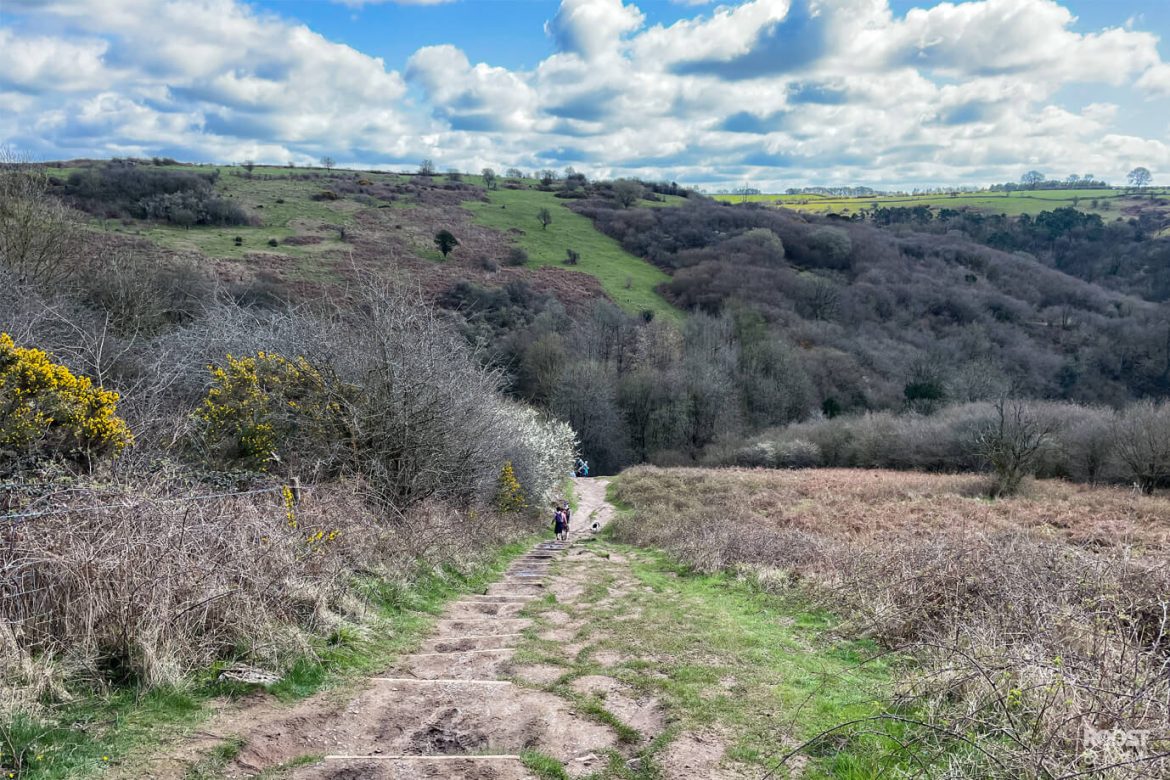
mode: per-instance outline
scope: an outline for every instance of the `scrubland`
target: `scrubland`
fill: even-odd
[[[668,469],[641,467],[624,473],[613,496],[632,509],[614,527],[619,540],[665,548],[699,571],[732,570],[754,577],[771,591],[809,599],[845,617],[844,634],[872,639],[912,660],[903,667],[900,691],[885,713],[858,724],[842,724],[819,739],[853,740],[877,729],[887,736],[887,749],[910,759],[921,777],[1161,777],[1170,770],[1163,757],[1167,727],[1167,596],[1170,586],[1164,543],[1170,508],[1164,500],[1113,488],[1086,488],[1053,481],[1034,483],[1025,496],[988,502],[984,478],[869,471],[788,471]]]

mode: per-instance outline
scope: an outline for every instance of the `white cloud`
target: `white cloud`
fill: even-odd
[[[1152,96],[1170,96],[1170,63],[1159,63],[1148,68],[1136,82],[1136,86]]]
[[[408,5],[423,6],[440,5],[458,1],[456,0],[329,0],[333,3],[346,6],[353,8],[360,8],[369,5],[393,4],[400,5]]]
[[[70,92],[99,88],[113,78],[113,74],[107,72],[103,59],[108,47],[107,42],[99,39],[75,40],[44,36],[19,38],[12,31],[0,28],[0,87],[6,86],[31,91],[56,90]]]
[[[966,0],[894,15],[887,0],[761,0],[695,10],[691,18],[650,28],[634,3],[617,0],[564,0],[545,26],[558,50],[530,69],[514,70],[471,60],[452,44],[423,47],[395,70],[380,59],[327,39],[304,26],[233,0],[7,0],[17,17],[36,21],[37,36],[0,25],[0,139],[31,145],[43,154],[186,152],[204,159],[311,160],[323,153],[369,165],[408,164],[427,155],[444,167],[575,167],[596,174],[662,176],[695,183],[752,178],[757,182],[848,181],[895,184],[1015,179],[1022,167],[1038,167],[1057,175],[1084,168],[1116,181],[1136,162],[1170,168],[1170,148],[1161,141],[1116,133],[1134,101],[1170,95],[1170,65],[1158,57],[1156,37],[1135,27],[1075,32],[1073,14],[1056,0]],[[1081,82],[1111,85],[1110,101],[1081,106],[1058,101]],[[354,7],[384,0],[333,0]]]
[[[613,52],[621,42],[621,37],[642,27],[644,17],[640,10],[632,5],[626,5],[620,0],[563,0],[556,14],[545,26],[546,32],[556,40],[562,51],[570,52],[589,59]]]

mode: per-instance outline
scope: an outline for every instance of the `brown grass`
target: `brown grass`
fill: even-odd
[[[1130,489],[1090,486],[1051,480],[1031,482],[1022,496],[1005,500],[987,501],[987,477],[976,475],[940,475],[901,471],[843,469],[778,470],[758,469],[678,469],[662,470],[634,469],[623,476],[622,485],[678,514],[693,511],[696,503],[728,505],[751,514],[753,519],[773,527],[804,530],[834,538],[858,541],[878,539],[889,535],[928,536],[944,530],[974,532],[1024,530],[1043,538],[1060,539],[1083,546],[1164,550],[1170,545],[1170,502],[1163,498],[1141,495]]]
[[[370,609],[354,588],[360,573],[405,583],[421,565],[464,567],[477,561],[486,550],[525,532],[519,518],[499,518],[482,514],[473,521],[451,507],[424,504],[395,519],[375,514],[362,499],[363,484],[353,481],[315,488],[289,516],[281,492],[190,501],[191,492],[144,485],[119,489],[76,488],[39,501],[32,509],[51,507],[52,513],[8,522],[0,531],[0,689],[0,710],[31,709],[44,694],[65,695],[66,683],[97,685],[131,681],[148,686],[175,682],[218,659],[239,660],[278,672],[312,651],[307,636],[326,633],[346,623],[362,624]]]
[[[759,471],[637,468],[621,475],[616,497],[636,510],[614,525],[623,540],[667,548],[698,569],[747,571],[768,589],[798,592],[844,617],[843,631],[872,638],[915,659],[892,711],[918,723],[911,743],[921,776],[1070,777],[1081,771],[1105,778],[1165,777],[1170,770],[1162,755],[1169,743],[1170,585],[1165,538],[1170,502],[1114,489],[1094,489],[1053,482],[1032,484],[1026,497],[988,502],[982,478],[874,471]],[[1095,729],[1152,730],[1146,746],[1093,743]],[[961,774],[931,774],[943,764],[957,761]]]

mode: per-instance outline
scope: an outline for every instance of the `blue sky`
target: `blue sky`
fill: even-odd
[[[167,155],[194,161],[310,164],[326,153],[350,167],[410,168],[426,157],[443,169],[575,167],[595,176],[639,175],[717,189],[749,184],[765,189],[818,184],[865,184],[880,187],[980,184],[1013,179],[1032,167],[1054,176],[1091,173],[1119,183],[1130,168],[1143,164],[1170,184],[1170,3],[1163,0],[752,0],[724,5],[693,0],[562,0],[256,0],[0,0],[0,142],[25,156],[44,159]]]

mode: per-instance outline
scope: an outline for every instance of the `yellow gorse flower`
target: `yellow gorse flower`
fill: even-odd
[[[75,375],[64,366],[53,362],[46,352],[38,349],[17,347],[9,334],[0,332],[0,448],[27,452],[32,449],[46,456],[90,457],[107,453],[116,454],[134,441],[127,424],[116,415],[118,393],[95,386],[89,377]]]
[[[329,386],[320,370],[303,357],[288,358],[272,352],[260,351],[254,356],[239,357],[228,354],[223,365],[210,366],[211,387],[196,416],[203,423],[210,440],[221,446],[227,461],[258,471],[266,471],[274,460],[281,458],[296,436],[328,440],[334,438],[341,409],[338,403],[330,398]]]

